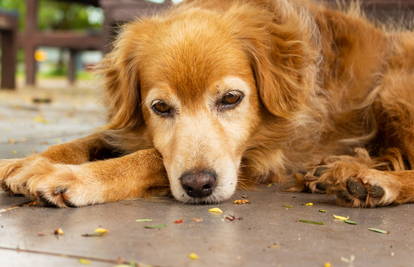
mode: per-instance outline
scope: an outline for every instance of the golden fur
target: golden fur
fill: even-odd
[[[30,196],[61,207],[67,205],[79,206],[168,193],[169,189],[177,200],[191,203],[224,201],[232,196],[236,187],[251,187],[254,183],[296,180],[292,191],[308,190],[337,195],[339,204],[356,207],[370,207],[414,201],[414,175],[410,168],[414,165],[414,74],[414,36],[412,32],[387,31],[371,24],[356,10],[344,12],[303,0],[188,0],[164,14],[135,21],[125,26],[114,44],[114,48],[101,63],[105,102],[108,112],[108,124],[91,136],[68,143],[54,146],[42,153],[18,160],[5,160],[0,163],[0,178],[6,191]],[[193,198],[189,185],[197,187],[209,183],[210,192]],[[159,104],[167,113],[154,112],[154,106]],[[233,105],[225,99],[235,99],[239,102]]]

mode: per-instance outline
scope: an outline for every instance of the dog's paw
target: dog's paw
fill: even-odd
[[[7,178],[12,177],[20,172],[24,163],[31,160],[25,158],[21,158],[23,159],[6,159],[0,160],[0,185],[2,189],[10,195],[13,196],[18,195],[21,193],[14,192],[7,186],[5,182]]]
[[[59,207],[76,206],[80,206],[90,204],[82,200],[83,189],[85,190],[83,182],[75,176],[73,169],[78,167],[72,165],[54,164],[50,163],[46,158],[39,157],[33,160],[9,160],[2,162],[0,166],[2,179],[1,181],[3,189],[12,194],[21,194],[36,200],[41,204],[46,205],[51,205]]]
[[[354,157],[347,156],[333,157],[323,160],[320,165],[315,167],[305,175],[305,184],[312,192],[319,193],[327,193],[329,196],[333,194],[337,196],[337,203],[342,206],[359,207],[371,207],[387,205],[392,203],[397,197],[398,185],[392,183],[396,182],[394,177],[386,172],[369,168],[370,163],[370,159],[366,152]],[[363,151],[359,151],[355,153],[360,153]]]

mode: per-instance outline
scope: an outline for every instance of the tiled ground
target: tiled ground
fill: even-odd
[[[414,266],[414,204],[371,209],[355,209],[339,207],[334,204],[334,199],[327,199],[322,195],[288,193],[280,191],[276,185],[260,187],[256,192],[238,192],[233,199],[239,199],[246,194],[251,204],[235,205],[230,201],[217,205],[185,205],[168,198],[128,201],[78,208],[59,209],[24,205],[16,207],[19,203],[26,203],[29,199],[9,197],[0,192],[0,266],[88,266],[115,266],[121,257],[127,265],[132,259],[136,263],[163,266],[322,266],[327,262],[335,266]],[[102,107],[97,104],[94,89],[71,89],[65,90],[20,90],[16,93],[0,91],[0,158],[20,157],[33,151],[42,151],[50,145],[82,136],[103,123]],[[110,233],[97,237],[83,237],[82,234],[91,233],[98,227],[108,229]],[[333,214],[347,216],[359,224],[351,225],[334,219]],[[51,97],[52,104],[32,104],[33,97]],[[389,234],[380,234],[366,230],[371,227],[389,231]],[[323,222],[324,226],[302,223],[301,219]],[[167,224],[167,228],[147,229],[143,226]],[[222,214],[212,213],[207,210],[213,207],[218,207],[223,210]],[[57,228],[64,230],[62,237],[51,234]],[[198,255],[199,260],[189,259],[190,252]],[[237,219],[233,222],[226,219],[230,215],[235,215]],[[137,219],[153,219],[152,222],[136,222]],[[183,217],[183,223],[177,224],[172,222]],[[91,261],[82,263],[79,258]],[[294,205],[288,209],[282,205]],[[305,206],[312,201],[313,206]],[[322,208],[328,213],[320,213]]]

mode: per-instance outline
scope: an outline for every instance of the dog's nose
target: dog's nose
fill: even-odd
[[[180,178],[181,184],[183,188],[189,196],[199,198],[208,196],[212,193],[213,189],[216,184],[216,172],[208,170],[204,170],[202,171],[189,171],[184,173]]]

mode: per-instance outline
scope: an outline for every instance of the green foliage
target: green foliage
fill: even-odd
[[[102,28],[102,24],[103,14],[101,9],[88,5],[84,5],[76,3],[47,0],[38,0],[38,30],[82,30],[91,29],[98,30]],[[0,10],[18,12],[19,16],[19,29],[23,31],[25,27],[26,9],[26,0],[0,0]]]

